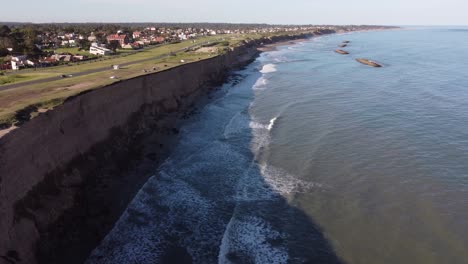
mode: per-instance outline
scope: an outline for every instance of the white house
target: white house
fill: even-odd
[[[92,42],[96,41],[97,38],[96,37],[93,32],[92,34],[91,32],[91,34],[88,38],[87,37],[88,41]]]
[[[12,57],[11,62],[12,71],[13,70],[18,70],[22,68],[26,67],[27,61],[27,55],[22,55],[20,56],[16,56]]]
[[[89,51],[91,54],[98,55],[103,55],[103,56],[112,54],[113,53],[112,50],[106,48],[95,46],[91,46]]]

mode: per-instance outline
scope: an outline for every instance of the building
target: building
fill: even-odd
[[[87,37],[88,41],[93,42],[97,40],[97,37],[93,34],[95,33],[91,33],[91,34],[88,38]]]
[[[121,47],[129,43],[129,39],[126,34],[115,34],[107,36],[107,40],[109,44],[112,41],[118,41]]]
[[[15,56],[11,58],[11,68],[14,70],[18,70],[22,68],[25,68],[27,64],[27,55],[23,55],[19,56]]]
[[[154,38],[154,42],[157,43],[161,43],[165,42],[165,38],[163,37],[157,36],[159,37]]]
[[[139,31],[134,31],[133,34],[132,33],[134,39],[140,38],[141,34],[141,32]]]
[[[104,56],[109,55],[113,53],[110,49],[105,48],[96,46],[91,46],[89,52],[92,54],[96,55],[100,55]]]

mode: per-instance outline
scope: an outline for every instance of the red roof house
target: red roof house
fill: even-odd
[[[129,39],[126,34],[115,34],[107,36],[107,41],[109,42],[114,41],[118,41],[121,47],[122,47],[128,43],[129,43]]]

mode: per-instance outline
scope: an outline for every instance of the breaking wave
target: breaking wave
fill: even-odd
[[[259,71],[264,74],[269,73],[275,72],[277,71],[276,66],[275,64],[267,64],[263,66],[262,70]]]

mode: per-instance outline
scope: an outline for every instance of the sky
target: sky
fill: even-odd
[[[2,0],[1,7],[0,21],[17,22],[33,22],[37,23],[48,22],[218,22],[241,23],[296,24],[366,24],[391,25],[468,25],[468,0],[288,0],[282,1],[272,0],[156,0],[12,0]]]

